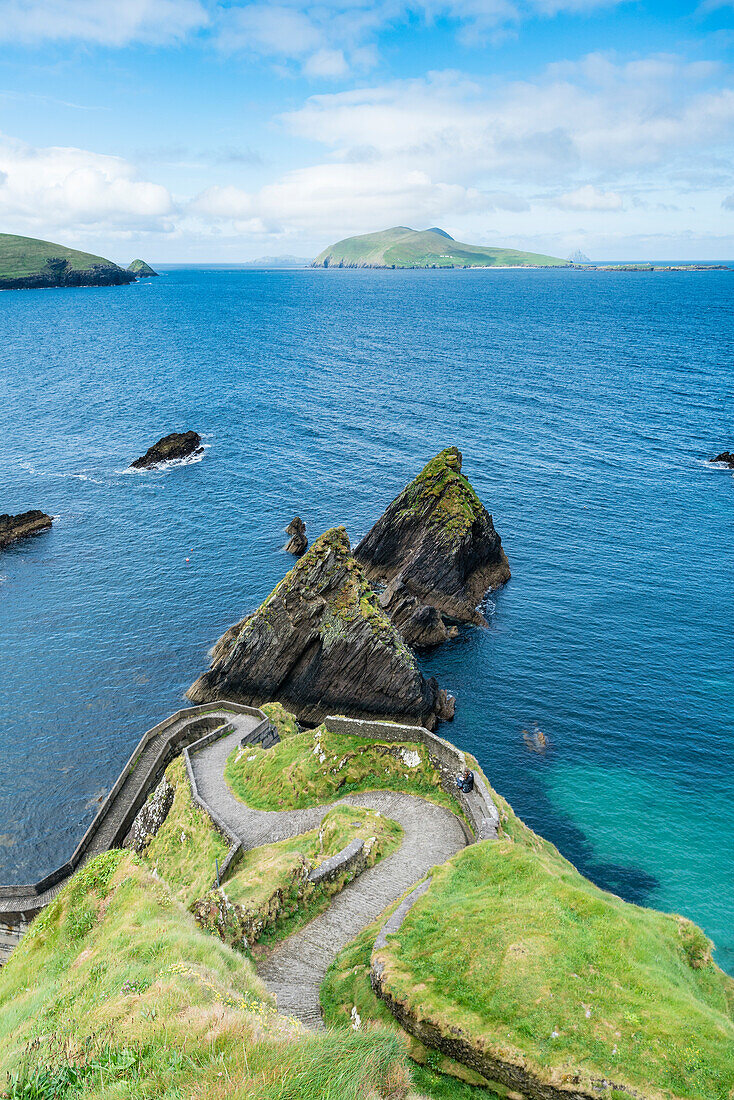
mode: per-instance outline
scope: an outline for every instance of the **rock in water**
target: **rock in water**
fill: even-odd
[[[340,526],[320,536],[255,613],[227,631],[214,646],[211,668],[186,693],[196,704],[223,698],[255,706],[276,698],[305,722],[317,723],[330,713],[343,713],[357,717],[382,717],[433,728],[439,718],[453,715],[453,699],[439,689],[435,679],[426,680],[396,627],[384,613],[359,564],[353,559],[346,530]]]
[[[181,459],[204,452],[200,436],[195,431],[188,431],[184,433],[172,433],[162,438],[142,456],[131,463],[131,468],[138,469],[147,469],[168,461]]]
[[[734,453],[727,451],[725,451],[709,461],[713,463],[723,463],[732,468],[734,468]]]
[[[510,578],[509,565],[491,517],[462,473],[462,455],[456,447],[449,447],[438,454],[392,503],[355,549],[354,555],[363,566],[369,581],[388,583],[386,610],[400,619],[407,618],[407,640],[420,644],[434,644],[419,641],[417,635],[426,617],[418,611],[421,605],[455,620],[479,624],[486,622],[476,608],[487,590],[498,587]],[[440,625],[433,620],[428,633],[439,641]],[[410,596],[416,601],[410,616],[405,601]]]
[[[308,544],[305,523],[296,515],[286,528],[285,531],[290,536],[290,540],[285,548],[287,552],[291,553],[300,557],[307,549]]]
[[[143,278],[158,277],[159,274],[146,262],[141,259],[136,259],[128,266],[127,271],[131,273],[138,279]]]
[[[52,526],[52,517],[39,510],[31,510],[24,513],[15,515],[5,514],[0,515],[0,549],[19,539],[35,534]]]

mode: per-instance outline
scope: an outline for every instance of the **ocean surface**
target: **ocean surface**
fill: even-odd
[[[492,514],[511,563],[512,581],[488,602],[490,629],[471,628],[421,661],[457,698],[457,716],[443,732],[478,756],[491,781],[521,815],[597,883],[635,902],[687,914],[716,939],[719,963],[734,973],[734,477],[704,460],[734,444],[734,272],[588,273],[569,271],[257,271],[176,269],[132,287],[0,293],[0,512],[40,507],[57,517],[53,530],[0,554],[0,882],[28,881],[66,859],[143,731],[180,706],[184,691],[207,665],[207,650],[227,625],[261,602],[290,566],[283,529],[296,512],[305,519],[310,537],[341,523],[356,541],[428,458],[448,443],[462,448],[465,471]],[[204,458],[159,472],[131,473],[125,467],[165,432],[194,428],[204,436]],[[548,741],[545,753],[534,751],[538,729]]]

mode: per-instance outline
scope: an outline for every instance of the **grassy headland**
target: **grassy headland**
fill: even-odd
[[[441,788],[439,774],[430,762],[425,746],[417,743],[389,743],[360,737],[330,733],[323,724],[314,729],[293,735],[267,751],[255,745],[235,750],[226,762],[225,777],[235,796],[254,808],[266,810],[298,809],[329,802],[347,794],[382,789],[404,791],[446,807],[456,814],[460,813],[459,804]]]
[[[126,271],[108,259],[43,240],[7,234],[0,234],[0,287],[31,286],[95,285],[128,283],[134,280],[134,273]]]
[[[529,266],[538,267],[567,266],[566,261],[554,257],[509,249],[466,244],[455,240],[442,230],[435,228],[417,231],[401,226],[374,233],[347,238],[328,247],[313,262],[313,266],[332,267],[426,268],[431,267],[486,267]]]

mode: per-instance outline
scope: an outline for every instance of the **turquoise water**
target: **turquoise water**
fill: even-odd
[[[183,692],[207,664],[206,651],[223,629],[262,599],[290,566],[282,527],[298,511],[312,536],[339,522],[357,539],[429,456],[451,442],[463,449],[465,470],[493,515],[512,566],[512,581],[489,601],[490,630],[468,629],[422,662],[458,698],[457,718],[444,732],[478,756],[493,783],[525,818],[598,883],[638,902],[689,914],[716,939],[720,963],[734,972],[734,698],[732,564],[734,477],[703,460],[734,442],[734,275],[726,272],[592,275],[566,271],[490,272],[229,271],[179,270],[130,288],[0,294],[0,431],[5,453],[0,475],[0,511],[42,507],[58,517],[52,532],[4,552],[0,560],[1,757],[0,762],[0,881],[40,876],[66,857],[143,730],[180,705]],[[202,461],[165,471],[132,475],[125,467],[164,431],[197,428],[208,445]],[[548,738],[544,754],[531,751],[524,735],[538,729]]]

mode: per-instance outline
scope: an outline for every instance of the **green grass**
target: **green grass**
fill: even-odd
[[[207,892],[216,880],[216,859],[221,864],[229,848],[228,843],[215,827],[208,815],[193,803],[183,758],[179,756],[166,769],[166,777],[174,789],[174,799],[165,821],[156,835],[143,851],[141,857],[148,866],[163,877],[178,899],[187,907]]]
[[[298,723],[294,715],[287,711],[285,707],[279,702],[264,703],[260,708],[270,720],[277,732],[281,740],[296,735],[300,730]]]
[[[353,1024],[352,1010],[356,1008],[363,1026],[380,1025],[402,1035],[412,1060],[411,1075],[415,1087],[434,1100],[494,1100],[495,1094],[486,1087],[457,1078],[455,1074],[464,1074],[471,1079],[471,1072],[403,1032],[395,1019],[380,999],[374,994],[370,982],[370,958],[376,935],[386,916],[394,909],[394,904],[375,922],[362,931],[335,959],[327,973],[320,990],[320,999],[326,1025],[337,1028],[351,1028]]]
[[[459,453],[455,447],[448,447],[430,460],[421,472],[403,491],[395,501],[395,508],[403,515],[415,512],[427,513],[427,520],[438,532],[443,539],[450,541],[460,538],[484,512],[484,508],[469,481],[459,470]]]
[[[425,746],[412,743],[389,743],[354,736],[331,733],[323,725],[292,736],[267,751],[255,745],[236,750],[230,755],[225,768],[225,778],[235,796],[252,807],[265,810],[297,809],[329,802],[347,794],[382,789],[397,790],[416,795],[443,806],[458,814],[460,810],[458,802],[441,788],[438,772],[431,764]],[[397,753],[417,754],[418,764],[410,767]]]
[[[7,234],[0,234],[0,279],[18,278],[39,273],[44,267],[47,260],[60,258],[68,261],[73,270],[85,270],[95,264],[110,265],[111,261],[101,257],[42,240]]]
[[[602,1077],[641,1091],[645,1097],[674,1097],[689,1100],[727,1100],[734,1088],[734,983],[711,962],[710,945],[701,930],[682,918],[631,905],[593,886],[547,842],[530,843],[530,830],[492,842],[484,842],[465,849],[435,871],[431,888],[418,900],[385,950],[387,987],[393,995],[448,1034],[454,1027],[506,1060],[524,1062],[538,1077],[558,1083],[565,1072],[576,1071],[586,1080]]]
[[[434,229],[417,231],[404,227],[395,227],[380,232],[348,238],[331,245],[316,258],[313,264],[330,266],[347,265],[391,267],[437,267],[566,266],[566,261],[550,256],[509,249],[466,244],[455,241],[442,231]]]
[[[0,1083],[8,1079],[10,1095],[25,1100],[61,1100],[65,1097],[119,1100],[368,1100],[376,1096],[397,1100],[405,1095],[408,1081],[402,1044],[397,1036],[383,1031],[305,1034],[300,1027],[276,1015],[248,960],[199,930],[162,881],[155,879],[131,853],[110,852],[96,858],[76,876],[37,920],[0,974]]]
[[[219,936],[232,946],[249,950],[257,943],[268,946],[278,942],[304,925],[329,906],[331,898],[353,878],[353,873],[347,870],[332,881],[315,884],[308,882],[308,873],[329,857],[338,853],[357,837],[364,840],[368,849],[365,862],[369,867],[398,848],[402,838],[402,830],[398,824],[375,811],[355,807],[338,805],[325,815],[319,828],[296,837],[246,851],[219,890],[211,890],[194,909],[203,927]]]

